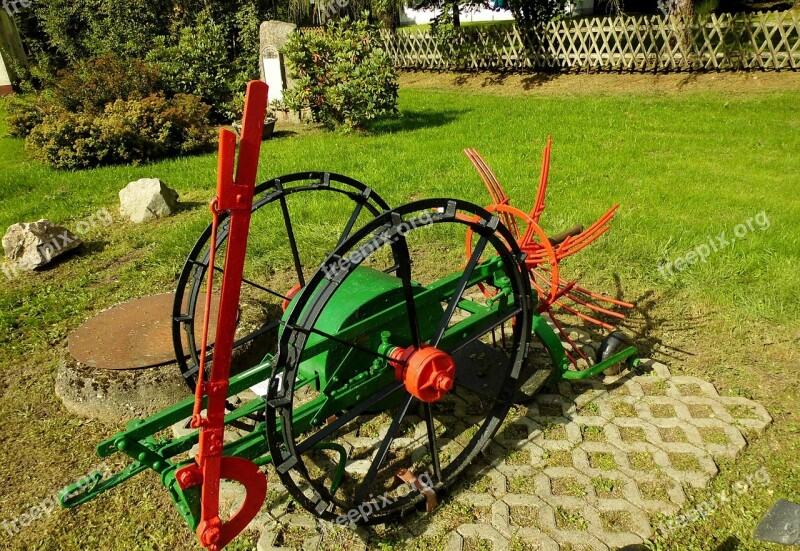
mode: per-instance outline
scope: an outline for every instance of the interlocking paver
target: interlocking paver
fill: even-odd
[[[393,541],[403,541],[412,546],[415,538],[423,537],[436,543],[436,548],[456,551],[479,544],[496,549],[522,548],[555,551],[563,548],[605,550],[641,543],[655,533],[649,521],[657,514],[676,515],[687,501],[684,487],[705,488],[718,471],[716,459],[734,459],[746,446],[745,434],[763,432],[772,420],[764,406],[741,397],[720,396],[712,384],[695,377],[673,376],[665,365],[648,360],[641,363],[641,373],[558,383],[558,388],[537,396],[527,407],[514,409],[480,460],[469,467],[451,499],[471,506],[476,518],[453,529],[442,527],[441,512],[432,513],[421,522],[412,518],[393,528]],[[284,503],[258,517],[257,526],[262,532],[257,549],[327,549],[332,541],[341,542],[343,529],[358,542],[347,546],[348,550],[368,548],[381,538],[368,529],[332,528]],[[474,420],[469,403],[453,396],[452,418],[438,428],[466,427]],[[402,441],[415,448],[415,458],[426,452],[425,436],[420,430]],[[354,447],[374,445],[375,439],[354,434],[348,441]]]

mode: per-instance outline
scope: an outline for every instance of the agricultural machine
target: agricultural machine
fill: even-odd
[[[547,236],[540,227],[549,170],[550,142],[546,146],[539,189],[533,209],[528,214],[514,207],[487,164],[474,150],[465,151],[492,195],[492,204],[484,209],[461,199],[422,199],[392,209],[374,190],[348,177],[326,172],[291,174],[255,186],[267,93],[266,84],[252,81],[248,89],[235,178],[236,136],[224,129],[220,135],[217,196],[211,204],[212,222],[194,247],[179,278],[173,313],[173,333],[179,369],[195,395],[146,419],[131,421],[122,431],[97,446],[101,458],[121,451],[133,460],[128,467],[110,478],[97,477],[89,487],[74,485],[62,491],[62,506],[75,507],[147,469],[157,472],[180,513],[207,549],[222,549],[253,520],[266,500],[268,464],[293,500],[318,517],[331,521],[384,522],[420,508],[433,509],[439,497],[491,441],[514,402],[532,398],[545,383],[593,376],[622,363],[634,364],[636,351],[618,332],[610,332],[594,355],[583,350],[557,316],[563,312],[606,329],[631,304],[595,293],[561,276],[559,262],[587,246],[607,230],[616,206],[586,230],[577,226],[557,236]],[[247,498],[228,519],[220,508],[220,480],[243,484]],[[321,214],[341,214],[341,224],[319,222],[312,230],[296,220]],[[180,437],[167,437],[168,429],[185,420],[192,431]],[[209,311],[218,300],[216,335],[209,335]],[[447,246],[447,239],[462,239],[466,249]],[[270,270],[271,262],[294,269]],[[369,509],[369,515],[348,515]]]

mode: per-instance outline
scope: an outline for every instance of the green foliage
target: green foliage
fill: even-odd
[[[33,157],[41,159],[56,168],[76,169],[105,164],[136,163],[177,154],[185,154],[207,150],[214,145],[214,134],[207,125],[208,107],[195,96],[179,94],[170,100],[157,93],[141,99],[116,100],[106,105],[102,113],[80,112],[62,112],[46,115],[41,122],[33,128],[26,140],[26,147]]]
[[[10,101],[7,122],[11,136],[26,137],[26,146],[33,157],[38,158],[57,168],[73,169],[113,163],[130,163],[205,150],[215,141],[208,125],[210,108],[197,96],[187,94],[165,95],[161,75],[155,68],[143,62],[129,62],[111,54],[72,65],[50,88],[38,94],[30,93],[13,97]]]
[[[295,86],[285,94],[285,103],[290,109],[301,110],[308,109],[314,121],[322,123],[330,128],[339,127],[348,130],[363,127],[367,121],[386,115],[396,115],[398,85],[390,57],[380,44],[380,39],[374,27],[364,21],[351,22],[346,19],[331,24],[321,33],[297,33],[292,35],[284,50]]]
[[[177,41],[170,45],[165,37],[159,37],[155,46],[146,59],[158,67],[163,76],[165,84],[168,89],[177,93],[191,93],[199,96],[212,105],[218,106],[222,110],[224,104],[230,100],[231,92],[228,83],[231,78],[232,68],[226,49],[224,29],[204,12],[195,25],[181,29]]]
[[[451,10],[444,10],[435,18],[431,22],[431,33],[435,38],[441,51],[443,56],[453,62],[457,63],[467,55],[471,45],[473,48],[476,44],[471,42],[463,36],[463,31],[461,27],[457,26]]]
[[[545,24],[551,20],[565,13],[565,8],[570,0],[507,0],[508,7],[513,13],[518,24],[522,30],[529,34],[539,26]]]
[[[223,0],[211,3],[204,0],[172,0],[168,2],[149,2],[141,0],[49,0],[34,3],[20,15],[19,28],[34,64],[22,86],[39,89],[49,86],[62,69],[89,59],[109,55],[126,60],[147,59],[164,75],[165,94],[194,93],[212,106],[212,117],[219,121],[240,118],[246,82],[258,76],[258,29],[261,21],[279,14],[278,5],[272,0]]]
[[[244,5],[231,17],[215,17],[211,10],[202,10],[192,25],[180,29],[176,40],[171,41],[169,37],[158,37],[155,47],[147,54],[147,59],[159,69],[163,76],[166,89],[174,93],[190,93],[200,96],[202,100],[212,106],[212,118],[220,123],[239,119],[242,112],[247,81],[258,78],[258,31],[261,18],[253,5]]]
[[[47,99],[43,95],[29,94],[15,94],[7,98],[7,104],[8,112],[5,119],[8,129],[9,135],[13,137],[24,138],[32,131],[35,126],[41,123],[44,117],[44,113],[48,106],[56,107],[55,103]]]
[[[155,68],[139,60],[124,60],[113,53],[105,55],[72,65],[69,69],[60,71],[59,80],[55,83],[52,97],[66,111],[84,111],[94,113],[102,110],[107,103],[119,99],[131,99],[142,98],[156,91],[163,91],[161,76]]]

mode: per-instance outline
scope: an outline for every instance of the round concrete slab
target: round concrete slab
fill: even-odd
[[[85,366],[101,369],[123,370],[158,366],[176,361],[172,340],[172,312],[174,293],[166,293],[142,298],[120,304],[102,312],[90,319],[71,334],[68,344],[68,349],[73,358]],[[209,335],[209,344],[213,343],[216,327],[219,297],[215,295],[212,301]],[[196,342],[200,343],[202,328],[203,311],[196,316],[198,323],[195,329]],[[201,309],[204,301],[200,301]]]

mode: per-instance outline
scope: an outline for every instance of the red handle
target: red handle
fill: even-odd
[[[227,130],[220,131],[220,139],[216,206],[219,212],[230,211],[229,229],[223,279],[221,286],[217,330],[211,374],[206,384],[198,375],[198,396],[208,396],[206,418],[200,421],[199,451],[195,459],[196,464],[188,465],[175,474],[182,488],[202,484],[201,517],[197,532],[201,544],[213,551],[221,549],[242,531],[258,512],[266,496],[267,486],[266,477],[255,464],[243,458],[223,457],[224,421],[232,354],[256,176],[267,103],[268,87],[263,81],[253,81],[248,84],[239,151],[239,160],[234,181],[235,135]],[[225,523],[219,518],[219,491],[221,478],[236,480],[243,484],[246,490],[245,502],[237,513]],[[210,285],[206,293],[213,292]]]

